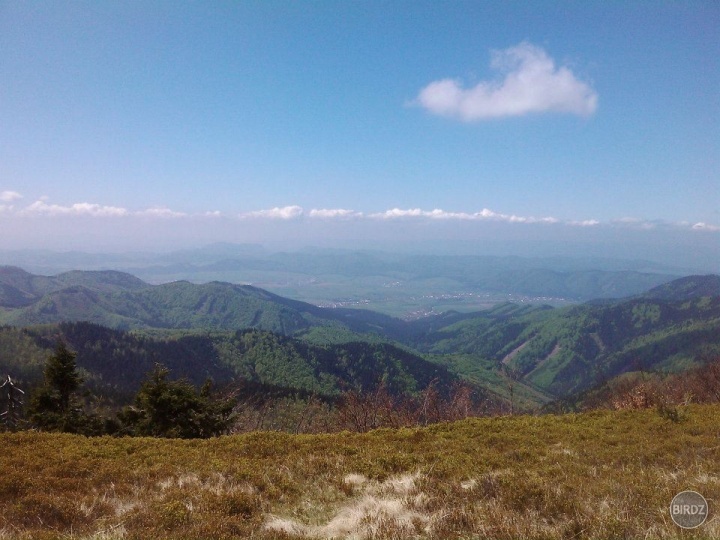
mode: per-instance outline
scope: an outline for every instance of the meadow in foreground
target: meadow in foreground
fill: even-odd
[[[73,435],[25,432],[0,434],[0,538],[146,539],[151,538],[423,538],[432,539],[461,538],[718,538],[720,531],[715,506],[720,497],[720,405],[695,405],[676,409],[672,415],[653,409],[625,411],[596,411],[581,414],[479,418],[421,428],[321,435],[294,435],[266,432],[191,441],[142,438],[89,438]],[[673,495],[688,488],[700,492],[710,503],[708,522],[694,530],[682,530],[671,521],[668,508]]]

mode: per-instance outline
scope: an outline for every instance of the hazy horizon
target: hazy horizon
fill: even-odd
[[[298,244],[281,242],[228,242],[222,241],[193,244],[168,244],[158,247],[117,247],[98,246],[94,249],[84,245],[62,249],[53,246],[34,248],[23,246],[16,249],[0,248],[0,266],[5,265],[36,268],[38,264],[62,271],[78,269],[114,269],[125,270],[130,261],[134,260],[142,264],[157,264],[166,256],[177,256],[207,253],[215,261],[266,257],[282,253],[328,253],[336,252],[415,256],[468,256],[527,259],[546,263],[547,268],[554,268],[553,260],[559,264],[564,260],[579,268],[603,270],[637,270],[673,273],[680,275],[720,273],[720,267],[715,262],[715,257],[702,253],[687,256],[686,246],[677,246],[675,256],[659,257],[652,250],[644,251],[625,245],[625,249],[608,250],[600,246],[582,246],[566,243],[561,246],[529,241],[512,243],[488,241],[481,243],[439,241],[395,244],[367,241],[369,242]],[[72,261],[90,261],[89,267],[80,263],[73,265]],[[113,266],[113,259],[119,263]],[[224,257],[223,250],[228,252]]]

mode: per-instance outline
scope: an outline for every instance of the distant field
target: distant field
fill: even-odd
[[[453,310],[461,312],[479,311],[506,302],[545,304],[558,307],[573,304],[577,301],[559,297],[505,293],[485,290],[480,287],[466,284],[455,280],[439,278],[406,280],[383,276],[356,276],[328,275],[312,277],[302,274],[267,272],[242,274],[243,279],[236,273],[196,273],[189,276],[194,283],[205,283],[215,280],[252,285],[285,297],[323,307],[339,307],[368,309],[400,318],[412,319]],[[172,282],[175,275],[159,275],[147,280],[153,284]]]
[[[311,436],[259,433],[200,441],[97,438],[27,432],[0,434],[0,538],[146,539],[151,538],[527,538],[720,538],[716,506],[720,496],[720,440],[720,406],[690,406],[669,414],[651,410],[616,412],[604,411],[562,416],[481,418],[423,428]],[[683,531],[671,522],[668,508],[673,495],[687,489],[698,491],[710,502],[709,520],[697,530]]]

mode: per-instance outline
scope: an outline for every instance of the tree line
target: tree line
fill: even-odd
[[[283,389],[248,381],[239,381],[215,392],[209,379],[199,388],[186,379],[173,380],[169,369],[158,362],[145,377],[131,404],[120,408],[114,407],[84,388],[84,378],[75,361],[76,356],[61,339],[43,367],[43,383],[31,392],[23,408],[17,400],[19,388],[12,397],[9,390],[0,396],[5,412],[0,416],[6,429],[36,429],[41,431],[74,433],[89,436],[103,435],[190,438],[206,438],[223,434],[262,430],[279,430],[295,432],[364,431],[377,428],[414,426],[487,414],[491,408],[486,396],[467,384],[456,383],[449,389],[441,388],[438,380],[431,381],[423,391],[414,395],[392,392],[385,381],[381,380],[370,390],[348,388],[338,396],[325,396],[305,391]]]
[[[20,429],[27,428],[44,431],[74,433],[90,436],[109,434],[118,435],[193,438],[216,436],[227,431],[233,418],[234,402],[229,398],[214,395],[209,379],[199,390],[187,380],[170,380],[170,370],[158,363],[145,379],[131,404],[122,408],[113,415],[103,408],[102,400],[83,388],[84,380],[75,361],[76,356],[63,341],[59,341],[53,354],[49,356],[43,370],[43,383],[31,393],[25,407],[25,414],[21,418],[16,396],[13,403],[9,386],[3,398],[6,410],[4,415],[6,428]]]

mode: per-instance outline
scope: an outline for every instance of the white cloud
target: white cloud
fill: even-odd
[[[609,223],[613,226],[634,229],[647,230],[672,230],[683,229],[687,230],[715,232],[720,231],[720,226],[715,225],[703,222],[692,223],[687,221],[678,221],[674,222],[665,220],[648,220],[640,218],[626,217],[613,220]],[[579,224],[577,221],[572,224]]]
[[[362,213],[351,210],[345,209],[312,209],[309,213],[309,217],[314,218],[323,218],[328,219],[341,218],[339,219],[348,218],[358,218],[363,217]]]
[[[48,197],[44,197],[16,212],[18,215],[27,216],[79,216],[102,217],[116,217],[139,216],[162,218],[174,218],[188,216],[184,213],[175,211],[165,207],[154,207],[139,211],[130,211],[125,208],[84,202],[66,206],[46,202]],[[12,211],[13,206],[5,206],[6,209]]]
[[[639,218],[629,217],[625,217],[614,220],[615,223],[628,224],[636,224],[641,223],[644,221],[643,220]]]
[[[557,218],[551,217],[538,218],[504,214],[495,212],[486,208],[478,212],[473,213],[459,212],[448,212],[441,209],[435,209],[431,211],[424,211],[418,208],[405,210],[396,208],[380,213],[369,214],[369,218],[379,219],[426,218],[438,220],[444,220],[501,221],[513,223],[547,223],[551,224],[560,222]]]
[[[22,199],[24,197],[20,193],[13,191],[2,191],[0,194],[0,201],[5,202],[12,202],[16,200]]]
[[[510,222],[515,223],[521,223],[536,222],[537,220],[531,217],[524,217],[513,215],[509,215],[495,212],[491,210],[485,208],[480,212],[473,215],[478,216],[478,218]]]
[[[542,218],[540,218],[537,222],[551,224],[555,224],[560,222],[560,220],[554,217],[550,216]]]
[[[152,207],[135,213],[136,215],[141,216],[163,218],[174,218],[185,217],[187,214],[180,212],[174,211],[168,208],[164,207]]]
[[[21,211],[22,214],[31,215],[45,215],[56,216],[67,215],[101,217],[118,217],[128,215],[128,211],[124,208],[87,203],[76,203],[69,206],[65,206],[47,203],[43,200],[38,200]]]
[[[715,232],[720,231],[720,226],[717,226],[709,224],[703,222],[699,222],[692,225],[692,229],[694,230],[703,231]]]
[[[402,210],[398,208],[393,208],[395,209],[388,210],[382,213],[375,213],[370,215],[371,218],[388,219],[392,219],[408,217],[420,217],[423,215],[423,211],[420,209],[414,209]]]
[[[441,209],[435,209],[431,211],[425,211],[419,208],[407,209],[394,208],[384,212],[371,214],[369,217],[375,219],[384,219],[425,218],[443,220],[471,220],[481,217],[480,213],[471,214],[462,212],[447,212]]]
[[[296,219],[302,217],[304,213],[303,208],[299,206],[293,205],[294,206],[276,207],[271,209],[255,211],[240,215],[241,217],[260,218],[265,218],[287,220]]]
[[[399,208],[394,208],[381,212],[369,214],[346,209],[313,209],[307,212],[300,206],[287,206],[250,212],[240,215],[241,218],[261,218],[290,220],[302,217],[332,219],[364,218],[385,220],[404,219],[460,220],[487,220],[504,221],[514,223],[556,223],[560,220],[553,217],[535,218],[498,213],[488,209],[473,213],[459,212],[450,212],[438,209],[428,211],[418,208],[403,209]]]
[[[435,209],[430,212],[426,212],[423,214],[432,219],[445,220],[469,220],[474,219],[475,214],[470,214],[462,212],[448,212],[441,209]]]
[[[600,221],[593,219],[588,219],[590,220],[574,221],[568,221],[567,223],[568,225],[584,227],[592,227],[600,225]]]
[[[474,121],[544,112],[557,112],[588,116],[596,111],[598,99],[597,93],[586,83],[577,79],[567,66],[557,67],[553,59],[541,48],[523,41],[519,45],[500,51],[493,51],[491,67],[505,75],[502,79],[481,82],[471,88],[464,88],[459,80],[449,79],[434,81],[421,90],[414,102],[434,114],[468,121]]]
[[[660,221],[650,221],[639,218],[629,217],[624,217],[612,221],[611,223],[616,226],[646,230],[652,230],[659,226],[668,225]]]

